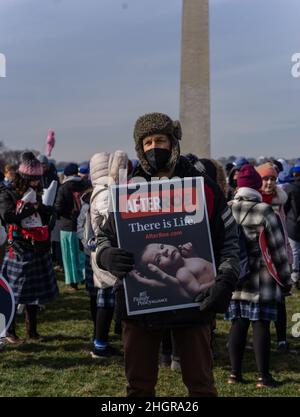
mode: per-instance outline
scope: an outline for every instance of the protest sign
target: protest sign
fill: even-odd
[[[195,296],[213,285],[216,273],[206,206],[203,177],[194,178],[174,179],[122,185],[112,187],[112,198],[119,246],[133,253],[135,261],[135,268],[124,280],[125,293],[127,309],[129,315],[194,307],[198,305],[194,300]]]

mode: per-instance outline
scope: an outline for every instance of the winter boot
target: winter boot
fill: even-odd
[[[37,333],[37,316],[38,306],[36,305],[26,305],[25,310],[25,315],[26,333],[28,338],[31,339],[36,340],[40,340],[41,336]]]

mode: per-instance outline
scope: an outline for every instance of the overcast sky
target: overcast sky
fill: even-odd
[[[175,118],[179,116],[180,48],[182,0],[0,0],[0,53],[5,54],[7,63],[7,78],[0,78],[0,139],[11,149],[33,148],[43,152],[48,127],[55,129],[57,142],[52,156],[57,160],[81,161],[89,158],[96,152],[123,149],[134,157],[132,133],[135,119],[144,112],[161,111]],[[291,56],[300,50],[300,0],[210,0],[211,109],[212,156],[246,155],[251,156],[269,155],[291,157],[300,156],[300,79],[291,77]]]

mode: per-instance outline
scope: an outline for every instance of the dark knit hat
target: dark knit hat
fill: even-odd
[[[244,165],[249,164],[249,161],[244,157],[237,157],[235,161],[234,162],[234,166],[236,166],[240,171],[240,168]]]
[[[292,174],[297,173],[297,174],[300,173],[300,166],[299,165],[295,165],[291,170]]]
[[[25,179],[32,180],[36,180],[41,179],[41,178],[43,174],[43,169],[41,164],[32,152],[24,152],[21,156],[21,162],[18,171],[21,177]]]
[[[258,190],[260,189],[262,185],[262,181],[261,177],[254,167],[249,164],[245,164],[247,165],[243,165],[239,172],[237,179],[237,185],[239,188],[244,187],[252,188],[253,189]]]
[[[70,176],[77,175],[78,173],[78,165],[75,163],[69,163],[69,164],[65,166],[64,171],[64,175],[66,176]]]
[[[47,157],[46,156],[41,154],[41,156],[40,154],[37,158],[41,164],[49,165],[49,161]]]
[[[230,162],[225,165],[225,170],[227,174],[227,176],[228,176],[230,172],[235,165],[232,163]]]
[[[78,171],[80,172],[78,173],[85,174],[89,174],[90,172],[89,163],[84,163],[80,165]]]
[[[278,160],[274,159],[272,162],[274,165],[277,171],[277,173],[282,172],[284,168],[282,163]]]
[[[182,134],[181,126],[179,121],[173,121],[168,115],[161,113],[148,113],[138,118],[135,124],[134,131],[135,149],[139,158],[142,168],[149,173],[151,172],[151,168],[144,156],[142,141],[145,137],[157,134],[162,134],[166,135],[170,138],[172,145],[172,153],[170,159],[166,165],[166,169],[170,170],[174,169],[176,163],[180,155],[180,149],[178,141],[181,140]]]

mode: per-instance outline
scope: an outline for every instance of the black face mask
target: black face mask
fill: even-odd
[[[160,170],[165,167],[165,166],[169,159],[171,155],[171,151],[167,149],[157,148],[153,148],[145,152],[145,157],[147,161],[153,170],[155,172]]]

